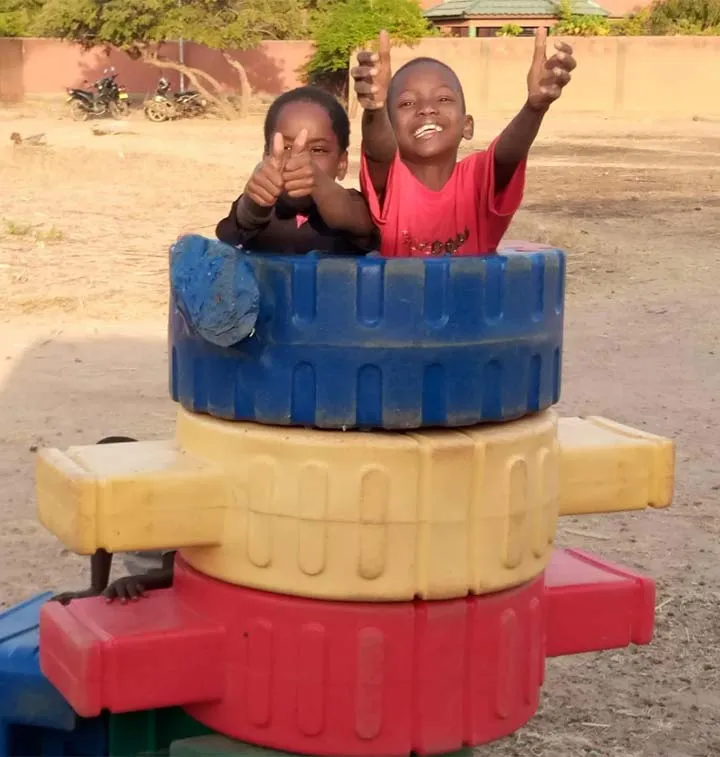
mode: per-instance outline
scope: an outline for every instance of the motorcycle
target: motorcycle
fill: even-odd
[[[117,83],[117,74],[114,68],[110,68],[103,71],[103,76],[91,86],[86,80],[86,85],[93,89],[67,88],[67,100],[72,118],[77,121],[84,121],[92,117],[101,117],[107,115],[117,119],[125,117],[129,114],[129,96],[124,86]]]
[[[144,103],[144,111],[146,118],[154,122],[162,122],[176,119],[197,117],[207,112],[208,102],[196,90],[188,90],[171,93],[169,81],[163,77],[159,81],[154,95]]]

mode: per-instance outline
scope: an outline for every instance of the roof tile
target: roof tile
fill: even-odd
[[[458,18],[478,16],[536,16],[551,17],[556,15],[555,7],[556,3],[551,0],[447,0],[427,10],[424,14],[428,19]],[[610,14],[593,0],[573,0],[574,12],[579,15],[597,15],[606,16]]]

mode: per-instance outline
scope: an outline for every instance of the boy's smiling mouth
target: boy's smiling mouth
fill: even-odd
[[[435,123],[425,123],[415,131],[413,135],[415,139],[428,139],[434,136],[434,135],[443,131],[442,127]]]

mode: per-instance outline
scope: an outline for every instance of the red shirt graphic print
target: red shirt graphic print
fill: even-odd
[[[487,255],[495,252],[523,198],[526,168],[526,160],[519,164],[509,184],[499,194],[494,189],[494,142],[487,150],[475,153],[457,163],[451,177],[439,191],[430,190],[416,178],[396,153],[389,174],[382,205],[372,185],[364,152],[361,157],[360,183],[374,221],[381,233],[380,253],[387,257],[417,257],[450,255]]]

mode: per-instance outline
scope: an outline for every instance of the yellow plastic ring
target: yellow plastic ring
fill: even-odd
[[[399,432],[348,432],[278,428],[250,423],[224,421],[179,411],[176,443],[186,454],[206,460],[225,472],[230,489],[220,545],[181,548],[182,556],[197,570],[225,581],[267,591],[325,599],[383,601],[413,598],[438,599],[493,592],[526,582],[543,571],[550,556],[559,508],[557,417],[551,410],[510,424],[484,425],[458,430]],[[194,524],[202,530],[202,519],[216,517],[198,505]]]

